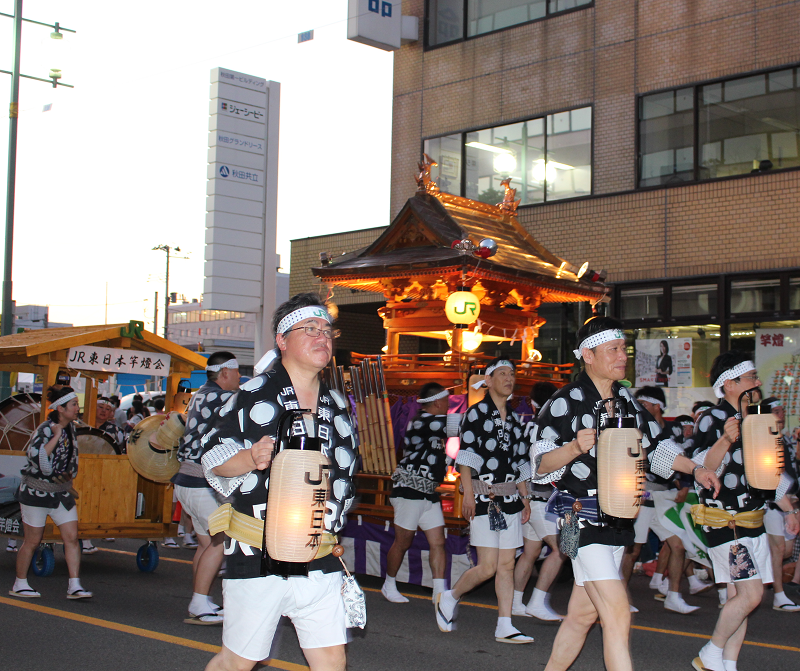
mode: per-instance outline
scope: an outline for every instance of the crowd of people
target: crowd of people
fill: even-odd
[[[548,383],[535,384],[530,398],[535,417],[525,423],[509,404],[517,380],[514,362],[497,357],[484,369],[485,396],[462,413],[449,413],[449,391],[433,381],[419,390],[420,412],[407,424],[402,457],[393,476],[394,541],[388,553],[382,596],[396,605],[409,601],[398,589],[397,572],[419,528],[429,543],[435,620],[442,633],[455,630],[461,597],[493,577],[498,605],[495,642],[528,645],[535,639],[512,624],[512,616],[560,624],[545,671],[565,671],[577,659],[591,626],[601,620],[605,666],[611,671],[632,669],[629,641],[633,605],[626,587],[653,532],[661,544],[650,587],[663,597],[664,609],[685,615],[698,609],[684,599],[684,576],[690,595],[717,588],[721,612],[711,638],[691,663],[699,671],[735,671],[750,613],[761,603],[765,584],[773,583],[773,608],[783,613],[800,610],[790,596],[800,592],[800,569],[783,585],[783,561],[792,554],[800,524],[797,502],[796,440],[781,432],[786,467],[775,492],[752,489],[745,474],[738,410],[739,395],[761,384],[748,354],[731,350],[715,358],[710,377],[718,403],[698,402],[691,413],[669,421],[663,388],[646,386],[633,393],[624,385],[627,356],[621,325],[609,317],[595,317],[578,330],[576,356],[583,368],[573,382],[559,389]],[[194,395],[187,414],[186,432],[179,449],[180,469],[174,479],[176,496],[198,535],[187,623],[223,626],[222,649],[207,666],[208,671],[249,669],[267,657],[281,616],[290,617],[311,670],[337,671],[346,668],[345,644],[358,599],[342,598],[343,576],[337,537],[354,502],[359,448],[346,397],[323,383],[320,373],[332,359],[334,321],[316,294],[299,294],[277,308],[272,324],[276,347],[256,365],[257,376],[240,385],[239,364],[230,352],[217,352],[208,359],[206,384]],[[27,582],[27,571],[49,514],[64,537],[69,572],[68,599],[91,598],[80,582],[75,493],[71,486],[78,465],[73,423],[79,413],[75,391],[65,387],[49,391],[50,414],[31,440],[19,494],[26,538],[18,554],[13,596],[31,599],[40,596]],[[279,421],[285,411],[307,409],[316,421],[291,423],[293,435],[314,434],[329,462],[327,498],[312,540],[316,555],[306,563],[276,561],[263,546],[262,534]],[[632,519],[609,516],[598,503],[597,437],[607,426],[622,425],[622,416],[640,430],[645,485],[638,515]],[[459,471],[463,513],[478,561],[447,588],[444,519],[438,488],[450,464]],[[569,558],[574,580],[566,616],[550,605],[550,589]],[[688,504],[706,543],[689,542],[674,513]],[[120,429],[114,399],[101,399],[98,428],[116,434]],[[222,607],[208,595],[225,558]],[[523,600],[535,563],[545,554],[528,604]],[[444,449],[447,439],[458,435],[460,448],[452,465]],[[776,399],[763,399],[784,430],[785,413]],[[142,414],[143,407],[133,402],[130,421]]]

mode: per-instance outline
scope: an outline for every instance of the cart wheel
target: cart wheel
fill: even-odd
[[[136,560],[137,566],[141,572],[153,572],[157,568],[159,561],[159,556],[157,546],[152,542],[148,542],[140,547],[137,553]]]
[[[53,573],[55,565],[55,560],[53,548],[48,544],[41,544],[35,551],[32,561],[32,569],[35,575],[39,577],[47,577]]]

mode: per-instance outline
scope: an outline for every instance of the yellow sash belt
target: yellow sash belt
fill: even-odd
[[[222,531],[231,538],[255,548],[262,548],[263,538],[264,522],[253,517],[235,510],[229,502],[221,506],[208,518],[209,526],[209,531],[212,536]],[[319,548],[315,557],[317,559],[328,555],[332,552],[333,546],[337,544],[336,536],[327,531],[322,533]]]
[[[726,510],[702,505],[702,504],[691,506],[691,515],[695,524],[703,526],[707,526],[715,528],[729,527],[731,522],[738,526],[743,528],[754,529],[762,526],[765,510],[760,510],[732,513]]]

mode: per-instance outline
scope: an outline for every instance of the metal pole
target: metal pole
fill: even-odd
[[[170,252],[171,248],[166,244],[165,249],[167,257],[166,260],[165,295],[164,322],[164,339],[168,339],[168,318],[169,296],[169,268]]]
[[[22,13],[22,0],[16,0],[14,19],[14,54],[9,113],[9,133],[5,244],[2,307],[2,322],[0,326],[0,335],[5,336],[13,333],[14,319],[14,309],[12,295],[12,260],[14,217],[17,132],[19,93],[20,60]],[[4,371],[0,376],[0,400],[10,396],[10,374]]]
[[[156,290],[154,297],[154,304],[153,327],[153,333],[157,335],[158,311],[158,293]]]

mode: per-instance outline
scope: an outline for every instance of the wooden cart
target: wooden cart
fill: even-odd
[[[141,476],[132,467],[126,454],[82,454],[79,459],[79,472],[73,484],[80,497],[78,501],[78,534],[81,539],[114,537],[143,539],[147,541],[137,553],[137,566],[145,572],[153,571],[158,563],[157,539],[175,535],[177,530],[172,521],[173,484],[156,483]],[[188,377],[193,370],[203,369],[207,363],[204,357],[142,329],[141,323],[47,329],[0,337],[0,371],[41,373],[45,390],[54,383],[60,370],[88,378],[84,397],[83,418],[87,424],[94,426],[97,394],[96,381],[107,379],[111,372],[81,368],[71,364],[69,355],[71,348],[92,347],[129,351],[133,356],[154,355],[170,355],[165,402],[167,411],[171,409],[180,379]],[[61,539],[58,530],[48,518],[43,545],[34,557],[34,570],[37,575],[50,575],[54,565],[52,543]],[[22,537],[21,524],[12,525],[12,518],[0,517],[0,535]],[[5,457],[24,457],[24,445],[5,443],[0,450],[0,464]],[[34,427],[46,418],[46,403],[43,404]]]

